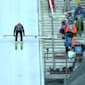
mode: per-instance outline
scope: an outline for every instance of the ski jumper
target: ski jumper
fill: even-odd
[[[21,24],[17,24],[19,25],[16,25],[14,29],[15,41],[17,41],[18,35],[19,33],[20,35],[21,41],[23,41],[24,28],[23,27]]]

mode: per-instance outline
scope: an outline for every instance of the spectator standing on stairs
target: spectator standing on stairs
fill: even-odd
[[[74,20],[72,14],[73,13],[69,11],[65,16],[66,16],[66,18],[65,23],[68,24],[69,24],[69,20]]]
[[[80,32],[83,31],[83,16],[80,9],[79,11],[78,9],[78,14],[76,16],[76,22],[77,32],[79,32],[80,37],[82,33]]]
[[[64,39],[65,35],[64,37],[65,31],[65,26],[66,28],[65,20],[62,20],[61,23],[60,33],[62,34],[62,39]]]
[[[68,13],[69,20],[73,20],[72,12],[70,10]]]
[[[78,7],[75,9],[74,14],[74,19],[76,19],[76,14],[78,14],[78,10],[81,10],[81,12],[84,16],[85,18],[85,12],[83,8],[81,7],[80,3],[78,3]]]
[[[66,53],[68,52],[69,48],[70,47],[74,47],[75,43],[75,37],[77,30],[75,25],[72,20],[69,20],[69,24],[66,26],[65,31],[65,41]]]
[[[85,12],[83,8],[81,6],[79,2],[78,5],[78,6],[75,10],[73,16],[74,14],[74,18],[76,21],[76,16],[78,13],[80,9],[82,15],[85,17]],[[82,24],[82,31],[84,30],[83,27],[84,28]]]

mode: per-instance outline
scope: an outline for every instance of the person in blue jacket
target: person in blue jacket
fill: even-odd
[[[74,14],[74,19],[76,19],[76,15],[77,15],[79,10],[81,10],[81,12],[84,16],[85,18],[85,12],[83,8],[81,7],[80,3],[78,3],[78,7],[75,9]]]
[[[79,11],[80,9],[82,16],[83,14],[83,19],[85,16],[85,12],[83,8],[81,7],[80,3],[78,3],[78,7],[75,9],[74,14],[74,20],[78,21],[77,20],[76,16],[77,16]],[[81,26],[81,31],[83,32],[84,29],[83,24],[83,20]]]

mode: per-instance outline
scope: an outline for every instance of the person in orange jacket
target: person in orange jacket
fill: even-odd
[[[70,42],[71,44],[70,45],[71,47],[74,47],[75,46],[75,36],[77,32],[77,29],[75,24],[74,25],[72,20],[69,20],[69,24],[67,24],[66,28],[65,28],[65,34],[67,34],[67,33],[71,35],[69,35],[71,37],[72,40],[72,42]],[[66,43],[66,53],[68,52],[69,49],[68,49],[69,45],[65,42]],[[71,46],[72,43],[72,46]],[[68,35],[67,35],[68,36]]]
[[[75,23],[74,25],[72,20],[69,20],[69,24],[67,25],[65,29],[65,33],[70,32],[72,32],[74,34],[72,38],[72,46],[76,45],[75,44],[75,34],[77,33],[77,29]]]

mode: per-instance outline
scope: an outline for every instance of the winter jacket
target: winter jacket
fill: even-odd
[[[77,8],[76,8],[73,15],[74,15],[74,19],[76,19],[76,15],[77,15],[79,10],[81,10],[81,12],[84,16],[85,18],[85,12],[83,8],[79,7]]]

